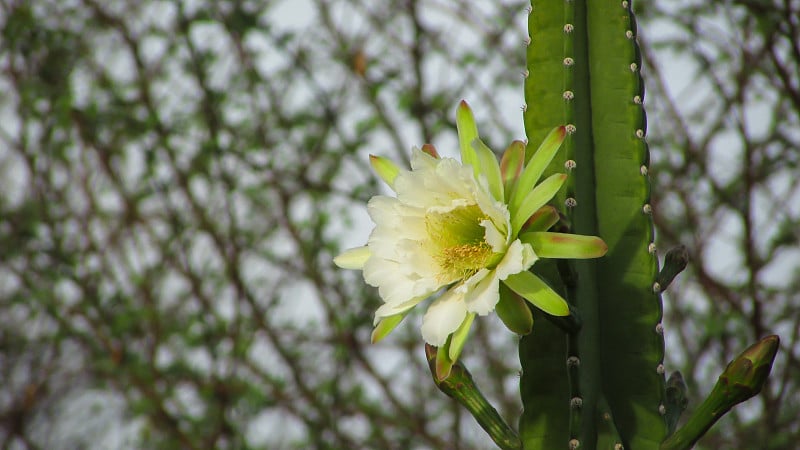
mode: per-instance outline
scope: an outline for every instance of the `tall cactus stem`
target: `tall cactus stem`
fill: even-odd
[[[570,393],[569,405],[570,415],[570,423],[569,427],[570,433],[570,442],[581,442],[582,439],[581,432],[583,428],[583,422],[584,400],[581,394],[580,381],[580,362],[578,336],[571,333],[568,337],[568,355],[567,362]]]
[[[529,144],[540,142],[553,126],[566,125],[568,133],[562,151],[548,169],[549,173],[567,171],[569,177],[555,204],[566,217],[572,233],[598,235],[609,244],[610,251],[603,259],[570,263],[577,279],[574,290],[570,282],[539,263],[533,269],[566,292],[568,300],[580,314],[582,326],[577,335],[568,338],[564,350],[567,357],[577,356],[581,364],[578,370],[567,369],[568,383],[558,382],[558,373],[548,373],[559,389],[530,390],[526,383],[548,384],[544,374],[530,374],[555,357],[547,352],[562,351],[554,342],[565,338],[549,323],[537,322],[532,334],[523,338],[520,354],[523,367],[522,389],[525,408],[519,431],[527,448],[563,448],[564,441],[592,449],[601,441],[636,449],[656,449],[666,434],[664,411],[663,343],[660,295],[652,290],[659,270],[654,250],[649,181],[647,175],[648,155],[639,54],[635,39],[636,31],[629,1],[613,0],[532,0],[528,23],[531,42],[527,50],[524,123]],[[581,408],[563,416],[532,412],[529,407],[571,399],[581,397]],[[599,407],[602,398],[612,422],[603,422]]]
[[[601,397],[598,403],[598,433],[596,449],[601,450],[624,450],[624,446],[622,440],[614,423],[613,416],[605,398]]]

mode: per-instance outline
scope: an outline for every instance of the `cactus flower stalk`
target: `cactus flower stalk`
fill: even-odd
[[[685,425],[662,443],[660,450],[688,450],[726,413],[736,405],[758,394],[766,382],[778,350],[780,341],[779,336],[772,335],[762,339],[748,348],[728,364],[709,395],[688,419]]]

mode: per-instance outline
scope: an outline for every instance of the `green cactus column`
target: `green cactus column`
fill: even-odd
[[[664,349],[661,302],[657,283],[658,263],[655,255],[647,173],[648,151],[645,139],[646,127],[635,24],[628,0],[531,1],[525,92],[526,105],[524,119],[529,143],[539,143],[553,126],[566,125],[569,133],[562,150],[549,168],[551,172],[569,170],[570,178],[556,205],[565,214],[570,232],[601,236],[610,248],[604,259],[570,262],[568,267],[534,267],[561,289],[579,313],[583,328],[571,337],[547,321],[537,320],[532,334],[522,339],[520,352],[523,371],[521,390],[525,409],[520,424],[520,435],[526,449],[582,448],[657,449],[666,434],[664,397],[665,385],[663,359]]]

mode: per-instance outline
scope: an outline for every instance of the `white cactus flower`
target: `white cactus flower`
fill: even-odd
[[[503,298],[501,284],[551,315],[569,315],[569,307],[564,299],[528,270],[541,257],[596,257],[605,253],[605,245],[599,238],[543,232],[554,223],[555,210],[546,206],[565,181],[567,175],[555,174],[537,185],[538,179],[557,151],[566,134],[563,127],[554,129],[524,168],[524,145],[518,141],[511,145],[503,158],[502,170],[494,154],[480,141],[472,114],[463,101],[456,112],[462,160],[439,158],[432,146],[412,150],[411,170],[402,170],[387,159],[371,156],[371,162],[377,173],[395,192],[395,196],[375,196],[368,203],[369,215],[376,225],[365,246],[349,250],[333,259],[339,267],[363,270],[364,281],[377,288],[384,303],[376,312],[373,342],[383,338],[418,304],[444,288],[444,292],[430,304],[423,318],[422,335],[426,342],[437,347],[446,347],[449,361],[457,360],[474,317],[491,313]],[[536,212],[545,212],[546,219],[537,225],[530,219]],[[524,303],[510,306],[515,312],[531,315]],[[501,316],[513,331],[524,332],[517,329]]]

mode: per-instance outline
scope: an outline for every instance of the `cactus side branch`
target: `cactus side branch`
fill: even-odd
[[[706,399],[689,418],[686,424],[662,443],[660,450],[686,450],[692,448],[697,441],[726,413],[736,405],[758,394],[764,385],[771,370],[779,345],[779,336],[774,335],[764,338],[750,347],[730,362],[719,378],[711,393]]]

